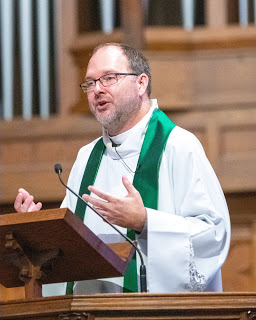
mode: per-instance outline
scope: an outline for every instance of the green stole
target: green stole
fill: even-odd
[[[175,125],[161,110],[155,109],[150,120],[145,136],[136,169],[133,181],[133,185],[139,192],[143,200],[144,206],[153,209],[157,209],[158,203],[158,179],[160,166],[163,152],[170,134]],[[101,137],[95,145],[91,153],[86,166],[78,195],[89,194],[88,186],[94,184],[101,161],[103,155],[106,148]],[[135,254],[124,276],[124,292],[138,292],[136,258],[136,254]],[[83,222],[85,213],[86,205],[78,198],[75,213]],[[66,294],[73,294],[73,282],[68,282],[66,292]],[[127,229],[127,235],[131,240],[135,240],[135,231],[133,230]]]

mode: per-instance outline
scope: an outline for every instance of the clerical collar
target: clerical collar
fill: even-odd
[[[103,129],[103,141],[106,146],[108,154],[113,158],[118,158],[115,150],[115,145],[118,145],[118,151],[124,159],[127,156],[132,156],[139,153],[142,145],[146,130],[154,109],[158,107],[156,99],[152,100],[151,107],[147,114],[132,128],[118,135],[110,137],[107,133],[107,129]]]

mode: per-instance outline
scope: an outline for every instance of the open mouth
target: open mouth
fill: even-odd
[[[110,102],[106,101],[99,101],[97,104],[98,108],[103,108]]]

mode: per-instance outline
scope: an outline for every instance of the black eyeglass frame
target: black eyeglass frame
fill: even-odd
[[[102,82],[102,78],[109,75],[115,75],[116,79],[118,77],[116,76],[126,75],[124,76],[129,75],[137,76],[140,74],[134,73],[109,73],[104,75],[103,75],[97,79],[92,79],[89,81],[94,81],[94,84],[93,89],[96,85],[96,82],[99,81],[100,81],[101,84],[105,87],[111,86],[117,83],[118,83],[118,78],[117,81],[115,83],[107,85],[104,85]],[[82,83],[81,82],[80,86],[84,93],[87,93],[88,91],[82,87],[87,81],[86,81]],[[91,91],[90,89],[89,93]]]

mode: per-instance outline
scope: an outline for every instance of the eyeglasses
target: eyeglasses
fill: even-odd
[[[92,91],[95,88],[96,84],[97,81],[101,81],[99,82],[105,87],[111,86],[119,82],[119,76],[126,76],[130,75],[134,76],[138,76],[138,74],[134,73],[110,73],[105,75],[104,75],[97,79],[91,79],[84,82],[80,84],[80,86],[85,94]]]

